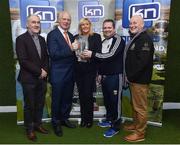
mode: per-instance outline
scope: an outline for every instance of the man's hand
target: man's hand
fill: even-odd
[[[80,45],[78,41],[75,39],[75,40],[72,44],[71,50],[74,51],[78,50],[79,48],[80,50]]]
[[[47,77],[47,73],[42,67],[41,70],[41,74],[39,78],[42,79]]]
[[[92,54],[92,51],[88,50],[84,50],[82,54],[84,58],[91,58]]]
[[[83,60],[87,60],[87,59],[82,53],[78,55],[80,56],[79,57]]]

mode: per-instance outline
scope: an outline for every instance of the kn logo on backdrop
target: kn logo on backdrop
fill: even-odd
[[[49,0],[20,0],[20,10],[21,24],[22,28],[26,28],[26,22],[27,16],[29,16],[33,14],[38,15],[40,17],[41,21],[41,27],[42,29],[46,29],[50,28],[52,22],[53,24],[57,19],[56,7],[52,6],[50,6],[50,4]]]
[[[96,18],[100,18],[104,17],[104,6],[102,5],[83,5],[83,17]]]
[[[85,17],[90,19],[93,22],[98,22],[100,18],[103,18],[104,16],[104,5],[99,4],[99,1],[79,1],[78,4],[78,15],[79,21],[80,19]]]
[[[41,23],[48,23],[55,22],[56,20],[55,14],[56,12],[56,8],[52,6],[40,6],[31,5],[27,6],[27,13],[28,17],[30,15],[34,15],[32,14],[37,15],[40,17],[41,21]]]
[[[148,21],[155,20],[159,19],[160,15],[160,9],[159,11],[160,5],[160,3],[159,2],[155,2],[153,3],[147,3],[137,4],[133,4],[129,6],[129,18],[128,16],[129,20],[133,15],[141,15],[143,17],[144,21]]]
[[[137,3],[134,1],[128,2],[130,1],[124,1],[123,6],[123,26],[124,28],[128,28],[129,26],[129,22],[130,18],[134,15],[141,15],[143,18],[145,22],[145,27],[148,28],[152,26],[153,22],[154,21],[159,19],[160,17],[160,8],[161,6],[159,2],[148,2],[151,0],[147,1],[149,0],[145,0],[141,3]],[[139,1],[141,2],[143,0]]]

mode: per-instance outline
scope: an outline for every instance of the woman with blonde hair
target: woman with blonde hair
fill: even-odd
[[[101,36],[98,34],[93,32],[92,25],[91,21],[87,18],[82,18],[79,23],[79,30],[78,34],[74,36],[75,38],[75,42],[71,45],[76,49],[77,59],[75,67],[75,77],[79,94],[80,104],[81,119],[81,123],[80,126],[90,128],[93,124],[93,93],[96,75],[97,73],[97,64],[98,63],[93,60],[89,59],[84,59],[82,54],[81,56],[81,53],[86,49],[93,51],[91,52],[96,52],[101,49],[102,45],[101,40]]]

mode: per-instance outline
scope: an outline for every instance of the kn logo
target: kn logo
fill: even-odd
[[[139,3],[132,3],[132,0],[131,3],[126,1],[124,2],[123,7],[123,26],[124,28],[128,28],[129,26],[129,22],[130,18],[134,15],[141,15],[143,18],[145,22],[145,27],[147,28],[152,26],[153,22],[154,21],[159,19],[160,17],[160,12],[161,6],[159,2],[150,2],[147,0],[145,2]]]
[[[39,16],[41,20],[41,27],[42,29],[46,29],[50,28],[51,24],[52,23],[56,21],[57,17],[56,8],[52,6],[50,6],[50,4],[49,0],[20,0],[20,12],[21,24],[22,28],[26,28],[26,24],[27,16],[34,14]]]
[[[37,15],[40,17],[41,21],[41,23],[51,23],[56,21],[56,8],[52,6],[42,6],[28,5],[27,8],[27,16],[34,15],[32,14]]]
[[[83,8],[83,17],[93,18],[93,17],[97,18],[101,18],[104,17],[104,6],[102,5],[84,5]]]
[[[144,21],[158,20],[160,17],[160,4],[159,2],[156,2],[152,3],[147,3],[137,4],[133,4],[129,6],[129,18],[128,16],[129,20],[133,15],[141,15],[143,17]]]
[[[104,16],[104,5],[100,5],[98,1],[80,1],[78,4],[78,11],[79,21],[80,19],[85,17],[90,19],[92,22],[96,22],[99,21],[99,18],[103,18]]]

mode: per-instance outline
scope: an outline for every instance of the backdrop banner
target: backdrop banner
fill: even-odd
[[[128,42],[130,38],[128,32],[129,19],[133,15],[138,14],[142,16],[145,21],[145,27],[148,28],[154,42],[155,48],[154,62],[153,77],[152,82],[150,85],[150,94],[148,97],[148,119],[150,124],[161,126],[162,124],[162,108],[164,92],[165,71],[166,67],[165,65],[167,57],[167,47],[168,29],[170,8],[170,4],[171,0],[102,0],[9,0],[11,19],[12,32],[13,50],[15,49],[15,38],[26,31],[26,17],[32,14],[36,14],[40,16],[42,24],[41,27],[41,35],[46,38],[48,32],[52,30],[57,24],[57,13],[63,10],[67,10],[72,16],[72,21],[71,25],[70,32],[74,34],[77,34],[79,20],[84,17],[88,17],[92,21],[93,25],[93,30],[98,33],[100,33],[103,40],[102,29],[102,22],[107,18],[115,19],[116,23],[116,27],[117,33],[123,36],[124,40]],[[103,104],[102,94],[101,89],[101,85],[97,83],[97,88],[94,94],[98,106],[94,106],[94,118],[99,120],[105,117],[105,110]],[[23,97],[21,85],[16,81],[17,114],[17,124],[23,123]],[[131,119],[131,115],[130,94],[128,89],[123,91],[123,119]],[[80,114],[79,102],[77,89],[75,85],[73,103],[71,114],[71,119],[79,120]],[[48,90],[46,96],[46,101],[44,109],[44,114],[43,116],[44,120],[50,120],[50,116],[51,96],[51,87],[48,83]],[[16,79],[19,72],[19,65],[17,60],[16,63]],[[14,58],[16,59],[16,55],[14,50]]]
[[[20,67],[16,56],[15,47],[15,43],[17,36],[18,36],[26,31],[26,17],[32,14],[36,14],[40,16],[41,20],[41,35],[46,38],[48,32],[52,30],[57,24],[57,13],[63,10],[67,10],[71,14],[72,20],[70,31],[73,34],[77,34],[79,20],[84,17],[89,17],[92,22],[94,31],[98,33],[102,34],[101,26],[104,19],[106,18],[110,18],[114,19],[115,4],[115,0],[57,0],[9,0],[9,5],[11,18],[12,34],[14,57],[16,60],[16,87],[17,109],[17,123],[22,125],[23,121],[23,95],[21,86],[17,79]],[[105,111],[103,106],[101,88],[98,84],[98,91],[93,94],[97,97],[97,101],[99,101],[102,107],[95,108],[94,115],[96,119],[100,119],[104,117]],[[80,112],[78,94],[76,86],[75,87],[72,110],[71,113],[71,119],[79,120],[80,116]],[[43,120],[50,120],[51,114],[50,116],[51,109],[50,111],[51,101],[51,87],[48,83],[48,90],[46,96],[46,101],[44,109]]]

